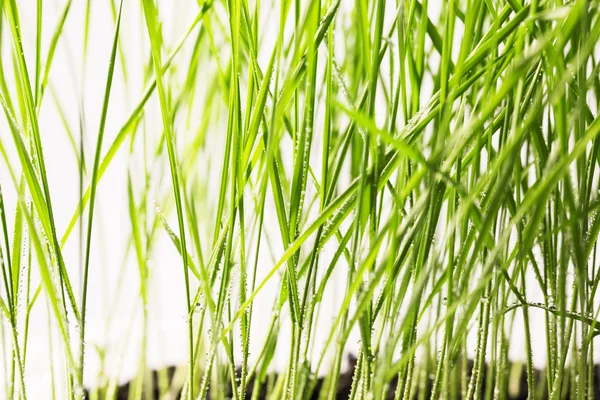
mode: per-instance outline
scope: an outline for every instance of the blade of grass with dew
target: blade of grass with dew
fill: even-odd
[[[115,64],[117,45],[120,31],[122,6],[123,1],[121,0],[117,21],[113,38],[108,70],[105,90],[99,126],[90,186],[90,202],[88,212],[88,216],[86,238],[86,247],[84,263],[82,287],[80,330],[79,369],[79,384],[83,386],[85,356],[85,333],[86,323],[87,301],[88,282],[92,241],[92,232],[96,190],[97,190],[100,160],[111,91]]]
[[[148,34],[151,44],[154,69],[159,98],[164,130],[165,130],[165,139],[168,151],[170,168],[176,205],[181,244],[186,291],[188,316],[191,311],[190,286],[188,274],[188,264],[186,238],[184,223],[184,218],[181,197],[177,157],[175,146],[175,138],[172,125],[170,118],[169,106],[164,87],[161,57],[162,38],[161,25],[158,19],[158,11],[153,0],[143,0],[143,6],[145,19],[148,30]],[[194,376],[193,369],[193,321],[190,316],[188,319],[188,326],[190,365],[189,396],[190,400],[194,395],[192,376]]]
[[[54,253],[58,263],[61,282],[66,288],[70,304],[76,319],[80,319],[80,312],[76,302],[57,238],[55,225],[45,164],[42,149],[40,133],[33,95],[33,90],[31,86],[23,49],[17,3],[13,0],[9,0],[4,7],[11,31],[16,57],[15,63],[17,64],[18,79],[24,95],[19,97],[20,103],[24,104],[23,117],[27,119],[31,128],[31,135],[35,156],[36,166],[39,170],[41,186],[37,180],[37,176],[30,162],[27,168],[29,175],[28,184],[33,192],[31,185],[36,186],[37,196],[36,209],[45,225],[46,235],[51,239]],[[8,116],[9,110],[6,105],[6,101],[2,100],[7,119],[13,119]],[[24,151],[23,156],[26,154],[25,145],[18,144],[20,151]],[[14,138],[20,133],[12,128]],[[4,93],[3,98],[9,98],[8,93]]]

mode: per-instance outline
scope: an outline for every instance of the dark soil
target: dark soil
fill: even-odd
[[[351,356],[349,358],[351,366],[348,370],[340,375],[338,383],[336,399],[345,400],[349,398],[352,386],[352,381],[356,359]],[[526,374],[523,368],[521,375],[517,394],[513,393],[506,397],[510,400],[527,400],[527,387]],[[539,387],[536,398],[548,398],[547,394],[545,390],[545,379],[544,372],[540,370],[535,370],[535,381]],[[591,398],[600,399],[600,365],[594,365],[594,392]],[[128,400],[131,381],[119,386],[117,392],[116,400]],[[159,400],[158,379],[158,373],[156,370],[152,372],[152,399]],[[313,400],[318,400],[320,390],[324,383],[324,378],[319,378],[312,393],[303,398]],[[389,383],[388,390],[386,394],[386,399],[393,399],[398,382],[396,378]],[[487,367],[483,369],[482,386],[481,392],[479,398],[483,400],[487,389],[485,386],[488,379]],[[265,381],[259,390],[258,400],[267,400],[268,383]],[[246,399],[251,399],[255,382],[251,381],[247,383]],[[218,389],[225,391],[226,398],[231,398],[231,386],[227,383]],[[563,391],[562,400],[571,399],[571,393],[567,383]],[[170,382],[175,372],[176,367],[172,366],[167,368],[167,374]],[[431,384],[433,384],[430,379],[426,389],[429,395],[424,397],[430,399]],[[274,374],[271,378],[271,382],[275,382],[278,374]],[[473,363],[469,359],[468,366],[468,370],[471,370]],[[412,398],[419,398],[418,390]],[[209,399],[211,389],[209,388],[207,399]],[[178,400],[180,397],[177,393],[174,398]],[[90,397],[86,393],[86,398]]]

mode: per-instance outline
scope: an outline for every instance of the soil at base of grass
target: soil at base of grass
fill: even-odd
[[[337,400],[348,400],[352,387],[352,381],[357,358],[349,356],[350,366],[347,371],[341,374],[339,378],[336,397]],[[513,385],[506,395],[506,400],[527,400],[527,380],[525,369],[521,368],[518,385]],[[537,387],[536,398],[548,398],[545,388],[545,371],[535,369],[535,379]],[[159,377],[158,371],[154,370],[150,373],[152,377],[152,394],[148,398],[147,393],[141,398],[145,399],[160,400],[158,387]],[[600,399],[600,365],[596,364],[593,369],[594,391],[590,398]],[[132,381],[122,384],[117,388],[115,400],[128,400]],[[316,382],[314,391],[302,399],[318,400],[320,391],[324,383],[324,378],[320,377]],[[267,378],[258,390],[258,400],[268,400],[269,383]],[[394,400],[398,382],[395,378],[389,383],[385,399]],[[483,369],[482,386],[479,398],[484,400],[488,379],[487,366]],[[572,394],[567,381],[560,399],[565,400],[573,398]],[[254,388],[254,383],[251,379],[247,385],[245,399],[251,400]],[[166,375],[170,384],[177,369],[175,366],[166,367]],[[220,390],[226,391],[225,398],[232,398],[231,387],[227,382]],[[430,379],[425,389],[427,393],[425,399],[430,398],[432,380]],[[180,393],[170,393],[169,400],[180,400]],[[419,399],[419,389],[413,391],[412,399]],[[271,383],[277,380],[277,374],[273,374],[269,377]],[[472,360],[468,360],[467,370],[471,371],[473,364]],[[211,388],[209,388],[207,399],[211,399]],[[97,398],[103,400],[102,393]],[[86,390],[86,399],[90,398]],[[506,368],[508,374],[510,368]]]

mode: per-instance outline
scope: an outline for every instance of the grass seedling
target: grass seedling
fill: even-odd
[[[33,399],[35,355],[31,327],[41,315],[48,330],[42,354],[49,365],[51,398],[82,399],[340,399],[583,399],[598,397],[596,353],[600,324],[597,242],[600,231],[600,103],[600,6],[591,0],[343,0],[112,1],[105,4],[61,0],[54,3],[0,0],[0,101],[3,113],[0,135],[0,280],[2,399]],[[150,355],[156,307],[169,296],[183,299],[171,312],[185,322],[185,359],[178,368],[151,370]],[[90,323],[101,319],[92,312],[91,297],[107,305],[106,338],[115,330],[115,316],[129,312],[120,342],[95,343],[90,337]],[[79,174],[77,199],[67,199],[63,180],[47,161],[56,153]],[[115,290],[102,292],[95,257],[111,253],[123,262],[104,271],[118,283]],[[94,93],[90,79],[97,67],[91,61],[101,47],[108,55],[102,93]],[[59,75],[67,54],[75,57],[74,104]],[[109,211],[129,219],[118,226],[102,226],[104,191],[116,193]],[[135,375],[125,387],[118,382],[129,348],[136,352]],[[123,253],[101,247],[103,231],[120,241]],[[164,276],[181,281],[182,294],[164,293]],[[122,187],[109,180],[107,170],[125,176]],[[94,98],[102,99],[97,120],[88,106]],[[65,216],[57,205],[70,200],[77,206]],[[79,50],[69,54],[70,35],[77,35]],[[116,107],[115,93],[124,93],[126,109]],[[60,125],[46,124],[47,113],[59,115]],[[85,253],[78,259],[70,256],[76,246]],[[348,353],[357,357],[346,371]]]

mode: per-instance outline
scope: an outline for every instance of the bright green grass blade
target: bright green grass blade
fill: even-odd
[[[186,291],[188,315],[192,309],[190,294],[190,286],[188,272],[188,264],[186,239],[183,210],[181,198],[181,193],[177,157],[175,146],[175,140],[168,102],[163,81],[163,74],[161,58],[162,38],[162,28],[158,18],[158,11],[152,0],[143,0],[143,6],[145,18],[152,49],[152,55],[157,87],[165,133],[165,139],[168,151],[170,168],[172,180],[180,234],[181,246],[183,255],[182,259],[183,263]],[[193,338],[193,322],[192,318],[188,318],[189,354],[190,354],[189,391],[188,390],[190,400],[194,394],[193,385],[193,369],[194,365],[193,360],[194,349]]]
[[[112,46],[107,77],[104,97],[100,119],[91,180],[90,187],[90,202],[88,211],[88,215],[86,239],[86,247],[83,273],[81,311],[80,330],[79,377],[79,384],[83,385],[84,368],[85,358],[85,335],[86,321],[87,301],[88,281],[92,240],[92,232],[96,190],[97,190],[100,160],[110,97],[114,72],[117,47],[121,22],[121,14],[123,1],[121,0]]]
[[[45,89],[48,84],[49,75],[58,42],[62,34],[65,23],[71,7],[72,0],[67,0],[63,8],[56,26],[52,35],[44,66],[44,70],[41,82],[38,88],[39,92],[38,107],[38,112],[41,105],[41,99],[43,96]]]

